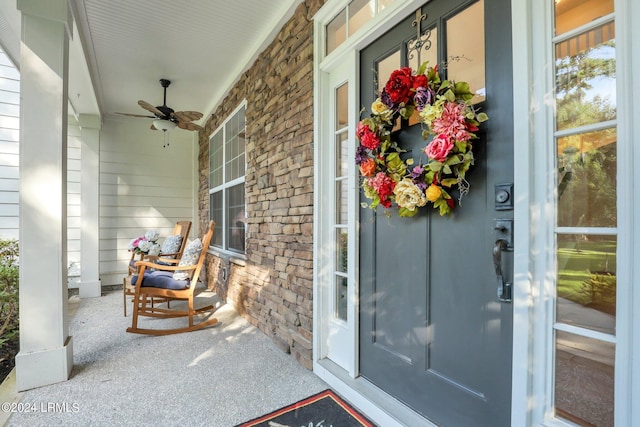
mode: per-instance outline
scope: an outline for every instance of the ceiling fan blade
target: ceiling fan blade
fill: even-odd
[[[199,131],[203,130],[203,127],[191,122],[187,122],[179,121],[177,124],[179,128],[186,130],[194,131]]]
[[[195,111],[176,111],[172,114],[180,121],[187,122],[201,119],[203,116],[203,114],[199,112]]]
[[[138,100],[138,105],[150,112],[154,114],[158,117],[164,117],[164,114],[157,108],[153,106],[147,102],[142,100]]]
[[[156,116],[144,115],[137,114],[123,113],[117,112],[114,114],[116,114],[133,117],[146,118],[156,118]]]

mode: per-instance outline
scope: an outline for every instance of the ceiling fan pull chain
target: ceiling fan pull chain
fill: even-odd
[[[164,143],[163,148],[165,148],[169,146],[169,136],[167,131],[165,130],[163,130],[164,138]]]

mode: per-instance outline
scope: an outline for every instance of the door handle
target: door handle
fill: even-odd
[[[508,248],[508,242],[504,239],[497,239],[492,252],[494,266],[498,284],[497,293],[498,300],[502,302],[512,302],[512,283],[505,283],[502,270],[502,251]]]

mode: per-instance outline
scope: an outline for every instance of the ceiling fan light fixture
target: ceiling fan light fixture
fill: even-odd
[[[164,131],[164,132],[169,131],[173,129],[177,126],[177,124],[169,120],[161,119],[157,119],[153,121],[153,125],[156,129]]]

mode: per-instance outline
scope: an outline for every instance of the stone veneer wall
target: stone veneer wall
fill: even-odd
[[[290,352],[304,367],[312,368],[313,179],[313,17],[325,0],[306,0],[297,7],[294,15],[284,26],[271,44],[241,77],[200,132],[199,151],[199,195],[200,229],[204,229],[209,213],[208,174],[208,138],[240,103],[246,99],[246,159],[247,165],[245,186],[247,211],[246,260],[233,259],[223,254],[209,255],[207,261],[207,278],[210,287],[214,287],[233,304],[241,314],[270,337],[284,352]]]

